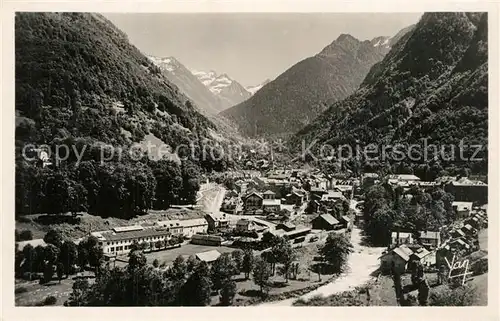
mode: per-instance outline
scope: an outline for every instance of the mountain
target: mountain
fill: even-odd
[[[389,158],[393,171],[412,171],[424,178],[432,178],[439,174],[473,172],[487,173],[488,117],[487,13],[426,13],[412,30],[397,41],[382,62],[373,66],[359,89],[345,100],[334,103],[323,114],[293,137],[290,144],[298,148],[304,142],[316,142],[315,148],[326,145],[337,147],[346,144],[352,147],[358,144],[362,147],[372,143],[378,146],[401,144],[408,146],[412,144],[422,147],[423,140],[427,138],[428,158],[398,160]],[[480,145],[483,149],[475,158],[484,158],[475,162],[457,157],[461,140],[465,144],[462,154],[472,156],[476,151],[471,145]],[[448,148],[443,158],[442,148]],[[438,161],[434,161],[433,156],[439,157]]]
[[[216,114],[228,107],[230,107],[229,104],[219,98],[202,83],[199,78],[194,75],[181,63],[173,57],[158,58],[160,57],[149,56],[149,59],[158,66],[169,80],[179,87],[179,89],[197,105],[200,109],[208,114]]]
[[[297,63],[275,79],[264,86],[249,99],[240,104],[220,113],[235,122],[242,134],[250,136],[285,135],[293,134],[313,120],[325,110],[330,103],[343,99],[354,92],[359,86],[372,66],[383,59],[393,42],[392,38],[386,37],[378,37],[372,40],[361,41],[347,34],[341,34],[338,38],[316,55],[305,59]]]
[[[246,90],[252,95],[253,95],[264,86],[270,82],[272,80],[268,79],[262,83],[257,85],[251,86],[246,87]]]
[[[15,202],[16,214],[45,213],[54,214],[83,211],[101,216],[127,218],[146,213],[151,208],[164,209],[173,204],[189,204],[195,202],[201,175],[205,172],[224,171],[230,163],[228,158],[212,147],[224,146],[228,138],[222,136],[217,126],[200,113],[197,108],[161,71],[155,64],[130,43],[126,35],[100,14],[88,13],[25,13],[15,14],[15,99],[16,129],[15,133],[16,177]],[[41,147],[50,153],[50,159],[37,162],[36,151],[28,146]],[[157,161],[162,154],[167,156],[167,162]]]
[[[251,95],[241,84],[231,78],[226,74],[222,74],[218,75],[215,71],[203,72],[205,71],[193,71],[193,74],[215,95],[220,98],[226,108],[231,107],[249,98]]]

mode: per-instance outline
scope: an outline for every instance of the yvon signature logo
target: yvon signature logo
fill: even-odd
[[[449,270],[448,278],[449,280],[457,278],[462,277],[462,285],[464,285],[468,279],[467,276],[473,274],[473,272],[469,272],[469,260],[467,259],[460,261],[456,261],[456,257],[454,253],[451,264],[445,256],[445,259],[448,266]]]

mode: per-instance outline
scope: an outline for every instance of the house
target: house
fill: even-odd
[[[287,232],[291,231],[296,229],[296,227],[293,223],[287,222],[285,223],[281,223],[276,226],[276,229],[279,230],[283,230]]]
[[[402,274],[406,272],[408,263],[413,252],[409,247],[405,245],[401,245],[386,253],[379,257],[381,261],[380,268],[381,272],[385,273],[389,273],[393,270]]]
[[[466,235],[471,235],[469,236],[476,235],[478,231],[469,224],[465,224],[461,229]]]
[[[391,233],[391,246],[396,246],[404,244],[413,244],[414,242],[412,233],[404,232],[395,232],[395,231]]]
[[[441,244],[440,232],[430,231],[420,231],[420,234],[419,239],[421,244],[428,247],[435,248],[439,247]]]
[[[389,175],[388,178],[390,180],[402,181],[407,182],[413,182],[420,181],[420,178],[415,175],[411,174],[392,174],[394,175]]]
[[[195,234],[206,234],[208,231],[208,223],[205,218],[200,218],[196,219],[180,220],[180,223],[183,227],[183,235],[187,237],[190,237]]]
[[[419,247],[418,249],[413,250],[413,252],[410,256],[410,261],[415,260],[421,263],[426,266],[436,265],[435,251],[433,258],[430,251],[423,247]]]
[[[273,199],[275,199],[276,193],[272,192],[274,191],[269,190],[265,191],[262,195],[264,200]]]
[[[262,203],[262,208],[265,213],[276,212],[280,210],[281,208],[281,200],[279,199],[264,199]]]
[[[321,198],[321,202],[324,203],[336,202],[341,200],[345,200],[345,198],[342,192],[334,191],[328,191],[327,193],[322,195]]]
[[[451,240],[448,244],[449,248],[452,249],[470,250],[471,246],[462,238],[456,238],[458,239]]]
[[[246,219],[239,219],[236,225],[236,231],[241,232],[246,232],[256,230],[257,226],[253,221]]]
[[[214,230],[220,228],[227,228],[229,225],[229,221],[226,216],[226,214],[220,214],[210,213],[205,216],[205,218],[208,224],[208,229],[210,230]]]
[[[244,207],[245,211],[250,211],[260,209],[262,209],[263,200],[263,196],[260,194],[254,191],[252,191],[244,197],[243,201],[244,203]]]
[[[216,250],[212,250],[210,251],[209,251],[198,253],[195,254],[196,259],[210,264],[216,261],[221,255],[222,254],[218,251]]]
[[[481,204],[486,204],[488,201],[488,186],[485,182],[479,181],[471,180],[465,177],[461,178],[461,179],[447,183],[444,187],[444,191],[451,193],[454,197],[454,201],[475,202]]]
[[[190,243],[200,245],[215,246],[219,246],[222,244],[223,240],[224,239],[220,236],[214,235],[206,235],[196,234],[192,236],[191,241]]]
[[[312,223],[312,228],[314,229],[327,230],[331,230],[338,229],[342,227],[342,224],[330,214],[322,214],[313,219],[311,223]]]
[[[467,236],[466,235],[463,231],[459,229],[456,229],[454,230],[450,233],[451,237],[455,238],[459,238]]]
[[[344,228],[350,228],[352,224],[352,222],[351,218],[346,215],[344,215],[340,217],[340,222]]]
[[[172,235],[168,228],[163,227],[145,228],[139,225],[133,225],[135,226],[117,227],[113,228],[112,230],[99,233],[93,235],[97,237],[101,246],[102,246],[104,254],[121,255],[130,252],[130,247],[134,242],[141,243],[148,243],[155,247],[157,241],[167,241]]]
[[[467,202],[455,201],[452,203],[452,207],[455,212],[456,212],[457,216],[457,217],[464,218],[469,216],[472,209],[473,203],[471,202]]]
[[[351,199],[353,196],[354,186],[350,185],[336,185],[332,188],[336,191],[341,192],[346,199]]]
[[[287,238],[291,240],[301,237],[305,236],[311,232],[311,228],[309,228],[303,227],[305,228],[296,229],[286,232],[283,235],[287,237]]]
[[[295,205],[299,206],[304,202],[305,196],[304,194],[298,191],[292,191],[291,193],[286,195],[285,200],[286,198],[286,203],[291,205]]]
[[[313,187],[312,186],[310,190],[311,198],[311,199],[320,200],[324,194],[327,194],[327,190],[323,188]]]

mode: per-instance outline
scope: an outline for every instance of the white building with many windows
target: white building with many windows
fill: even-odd
[[[134,226],[116,227],[109,231],[90,233],[94,236],[98,238],[99,242],[103,249],[104,254],[111,255],[120,255],[130,253],[130,246],[135,242],[141,243],[146,242],[151,244],[160,241],[165,241],[169,239],[172,233],[167,229],[162,227],[150,228],[144,228],[138,225]]]
[[[155,225],[166,228],[174,235],[182,235],[188,237],[190,237],[195,234],[200,233],[204,234],[208,232],[208,221],[204,218],[200,218],[196,219],[178,220],[174,220],[158,221]]]

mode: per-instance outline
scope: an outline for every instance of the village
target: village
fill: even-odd
[[[277,285],[271,288],[267,300],[290,304],[290,299],[312,291],[319,294],[328,295],[340,291],[331,289],[321,293],[321,289],[334,286],[338,274],[324,269],[318,269],[319,251],[330,233],[344,235],[362,249],[350,256],[361,255],[359,259],[368,265],[362,276],[346,273],[340,277],[347,278],[347,290],[359,286],[374,274],[408,273],[416,262],[422,265],[426,272],[438,272],[448,259],[457,252],[463,257],[480,250],[478,236],[487,234],[487,184],[481,181],[454,177],[441,177],[431,182],[421,181],[417,176],[404,174],[381,177],[375,173],[365,173],[356,178],[343,175],[328,175],[316,169],[268,169],[262,170],[238,170],[224,173],[225,183],[217,183],[208,179],[199,190],[197,204],[179,207],[181,212],[195,213],[193,218],[166,219],[163,211],[152,211],[148,216],[137,223],[124,226],[111,226],[106,230],[90,231],[89,235],[72,240],[76,245],[92,236],[102,250],[105,265],[127,267],[131,250],[141,249],[148,263],[159,269],[169,269],[179,256],[185,259],[214,264],[221,255],[250,249],[264,257],[271,249],[273,238],[281,238],[287,241],[296,252],[294,262],[300,267],[293,277],[278,275],[272,277],[269,282]],[[406,192],[413,187],[425,188],[440,187],[454,196],[453,206],[457,219],[452,225],[444,226],[439,230],[404,231],[399,229],[391,231],[390,243],[385,247],[370,248],[362,245],[362,230],[366,219],[363,213],[364,193],[371,186],[383,181]],[[257,288],[246,278],[237,283],[236,305],[254,304],[259,301],[249,294]],[[47,246],[43,238],[17,242],[17,251],[22,252],[28,244],[32,248]],[[76,279],[81,277],[92,278],[92,272],[75,267]],[[59,293],[62,299],[71,292],[68,288],[72,282],[67,279],[66,290]],[[481,259],[487,261],[487,253],[483,244]],[[25,286],[26,281],[18,281],[18,287]]]

